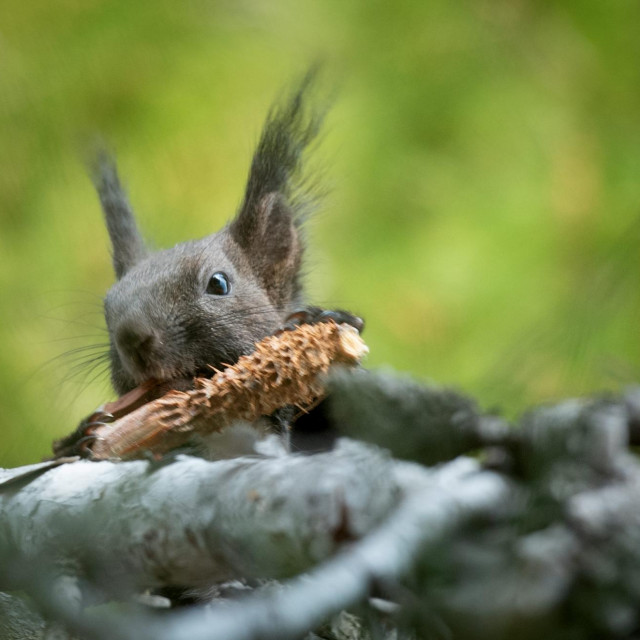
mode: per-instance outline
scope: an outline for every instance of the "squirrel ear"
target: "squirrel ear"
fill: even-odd
[[[102,151],[97,154],[92,167],[92,177],[99,196],[112,246],[112,260],[116,276],[119,280],[129,269],[146,256],[147,252],[135,221],[134,215],[125,192],[120,183],[114,161],[106,152]]]
[[[275,192],[264,195],[252,208],[244,208],[229,226],[230,235],[242,249],[255,275],[261,282],[276,306],[283,306],[292,300],[299,291],[298,279],[303,249],[298,227],[295,222],[293,211],[282,194]]]

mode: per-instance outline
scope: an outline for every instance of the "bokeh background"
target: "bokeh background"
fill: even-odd
[[[640,5],[635,0],[554,2],[526,0],[408,1],[185,0],[145,2],[125,0],[3,0],[0,23],[0,466],[27,464],[45,456],[53,438],[70,431],[81,417],[112,396],[106,371],[82,365],[100,353],[105,340],[100,304],[112,278],[107,238],[81,156],[88,141],[98,132],[113,145],[147,239],[161,247],[219,229],[238,206],[249,162],[268,105],[312,60],[325,59],[325,75],[339,91],[318,156],[330,194],[311,227],[308,283],[311,301],[350,308],[366,317],[371,367],[384,366],[469,391],[486,407],[514,414],[533,402],[621,387],[640,378],[640,42]]]

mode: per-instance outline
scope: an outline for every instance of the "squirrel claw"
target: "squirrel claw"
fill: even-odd
[[[91,443],[97,441],[100,437],[92,433],[81,438],[74,443],[75,450],[77,451],[80,456],[84,458],[91,457],[92,453],[90,446]]]
[[[112,422],[116,419],[113,414],[98,410],[82,421],[80,427],[86,434],[91,434],[94,429]]]
[[[55,457],[61,457],[71,455],[78,455],[85,458],[91,456],[90,443],[99,438],[95,433],[95,430],[115,420],[115,416],[99,407],[89,416],[82,420],[74,432],[66,437],[54,442],[53,448]]]
[[[319,307],[311,306],[295,311],[287,317],[283,326],[276,334],[276,335],[284,331],[289,331],[294,329],[301,324],[312,324],[333,321],[339,324],[345,323],[351,325],[360,333],[364,330],[364,319],[343,310],[326,310]]]

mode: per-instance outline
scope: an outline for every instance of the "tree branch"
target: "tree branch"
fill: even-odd
[[[102,580],[120,592],[124,584],[131,589],[168,585],[197,585],[235,578],[281,578],[294,575],[331,555],[344,541],[360,538],[382,520],[395,504],[398,491],[389,457],[376,448],[344,440],[335,451],[315,456],[291,456],[270,459],[244,458],[214,462],[183,456],[159,466],[143,460],[123,463],[79,461],[52,469],[21,487],[13,486],[0,494],[0,536],[26,563],[47,559],[80,575],[99,572]]]
[[[507,482],[496,474],[481,470],[475,461],[460,458],[439,470],[431,471],[406,463],[396,463],[392,466],[386,461],[390,491],[387,495],[401,498],[397,508],[390,510],[388,502],[382,510],[388,512],[385,521],[361,540],[350,543],[334,556],[335,544],[326,544],[323,533],[309,544],[322,540],[315,555],[317,560],[331,558],[305,575],[297,578],[280,588],[259,592],[240,601],[169,615],[162,618],[142,612],[115,616],[108,613],[92,620],[80,618],[68,603],[60,602],[52,606],[49,598],[49,612],[62,617],[72,630],[98,638],[196,640],[201,639],[247,640],[251,639],[280,640],[300,637],[332,615],[367,598],[374,584],[396,581],[406,574],[429,543],[438,543],[480,513],[499,515],[511,492]],[[333,463],[359,472],[357,460],[373,462],[376,455],[369,447],[342,441]],[[359,514],[360,508],[349,507],[343,514],[342,526],[354,527],[359,538],[376,520],[372,513]],[[248,529],[246,521],[238,530],[237,545],[249,547],[256,543],[255,532],[248,533],[250,528],[270,528],[254,511],[254,521]],[[299,481],[304,468],[294,466],[289,469]],[[365,517],[367,524],[348,523],[352,516],[358,519]],[[299,460],[307,461],[326,457],[320,456]],[[373,493],[379,493],[381,486],[378,482]],[[305,538],[304,528],[295,528]],[[314,489],[308,495],[317,495]],[[375,504],[369,499],[369,508]]]
[[[373,446],[343,439],[332,453],[264,459],[243,458],[212,463],[182,456],[162,464],[77,462],[52,468],[47,463],[0,475],[0,547],[12,555],[2,557],[3,586],[21,586],[31,593],[47,619],[61,620],[76,637],[169,640],[222,638],[232,640],[299,638],[337,612],[367,599],[375,590],[397,602],[397,630],[405,623],[414,634],[469,638],[604,637],[627,637],[640,627],[640,509],[640,464],[628,449],[629,433],[638,425],[638,389],[620,397],[568,401],[527,412],[513,433],[506,433],[504,424],[484,417],[466,398],[449,392],[387,383],[384,377],[355,374],[339,401],[346,428],[366,429],[409,457],[437,460],[480,446],[503,453],[493,472],[464,457],[432,468],[394,461]],[[175,584],[201,585],[232,578],[291,580],[273,589],[257,588],[247,597],[181,613],[102,609],[83,614],[78,604],[80,587],[95,587],[103,596],[126,595],[145,586]],[[442,447],[432,450],[439,432]]]

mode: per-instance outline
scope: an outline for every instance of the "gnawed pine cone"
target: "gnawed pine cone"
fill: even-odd
[[[161,455],[188,442],[193,435],[203,435],[220,431],[237,420],[252,422],[286,405],[294,405],[305,411],[325,396],[324,378],[332,365],[356,365],[368,351],[357,330],[348,324],[337,325],[334,321],[316,324],[302,324],[292,330],[268,337],[257,343],[253,353],[240,358],[236,364],[216,373],[212,378],[195,378],[193,390],[171,392],[144,405],[113,422],[99,426],[92,431],[92,440],[87,449],[91,459],[132,459],[144,457],[149,454]]]

